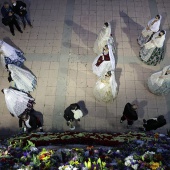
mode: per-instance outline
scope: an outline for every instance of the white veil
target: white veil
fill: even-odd
[[[17,117],[23,113],[26,109],[31,108],[31,104],[33,104],[34,100],[34,98],[28,96],[26,93],[19,91],[9,88],[7,89],[8,88],[4,89],[5,100],[6,102],[7,107],[10,112],[11,113],[15,116]]]
[[[162,17],[163,16],[159,15],[160,17],[161,18],[157,21],[152,25],[151,25],[154,20],[155,20],[155,18],[151,19],[148,23],[148,25],[153,32],[155,32],[159,31],[159,29]]]
[[[117,94],[117,83],[115,77],[115,58],[113,52],[113,47],[112,40],[111,42],[109,38],[108,43],[109,53],[111,65],[112,65],[112,69],[111,70],[110,69],[111,73],[110,83],[112,91],[113,99],[116,98]]]
[[[26,92],[30,92],[34,90],[35,89],[37,84],[36,77],[30,73],[30,72],[19,67],[12,64],[8,64],[8,68],[11,73],[11,76],[16,85],[16,86],[18,89]]]
[[[154,34],[152,40],[153,40],[155,45],[157,45],[155,46],[159,48],[163,47],[164,41],[165,41],[166,32],[164,29],[165,33],[164,35],[163,35],[159,38],[156,37],[159,35],[160,31]]]

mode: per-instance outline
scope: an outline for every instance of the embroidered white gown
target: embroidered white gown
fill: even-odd
[[[167,71],[170,70],[170,65],[165,67],[164,67],[162,71],[157,72],[151,75],[148,79],[148,87],[151,93],[158,95],[168,95],[166,94],[170,93],[170,74],[166,74]]]
[[[109,22],[108,25],[109,23],[108,27],[104,26],[103,27],[100,32],[94,44],[94,48],[93,49],[94,53],[98,54],[97,55],[101,54],[103,49],[106,44],[107,46],[107,42],[110,36],[111,32],[111,26]]]
[[[115,75],[113,70],[112,73],[111,77],[106,77],[105,75],[99,78],[94,88],[93,93],[95,97],[98,101],[108,102],[116,98],[117,94],[117,83],[115,79]]]
[[[94,74],[95,74],[99,77],[103,75],[109,71],[113,69],[114,71],[115,67],[115,60],[113,52],[115,52],[114,41],[112,37],[110,35],[110,37],[107,42],[108,48],[109,51],[103,51],[103,53],[96,57],[93,62],[92,65],[92,69]],[[96,65],[98,61],[101,56],[102,56],[103,60],[103,62],[98,66]],[[109,56],[110,60],[104,60],[104,56],[103,55]]]
[[[12,64],[8,64],[8,69],[11,73],[11,77],[12,79],[15,83],[16,88],[22,91],[29,92],[33,91],[36,87],[37,83],[36,77],[30,73],[30,72],[19,67]]]
[[[141,48],[139,53],[141,60],[145,63],[149,65],[154,65],[154,66],[161,62],[163,60],[164,56],[164,51],[163,47],[165,39],[166,33],[160,37],[159,38],[159,33],[161,32],[156,32],[158,33],[155,33],[150,41],[144,44],[142,48]]]
[[[155,32],[155,33],[159,31],[160,24],[161,22],[162,17],[160,14],[160,19],[158,21],[154,22],[152,22],[156,19],[155,18],[151,19],[148,23],[147,26],[151,29],[147,30],[146,27],[142,30],[141,34],[138,38],[138,42],[140,46],[141,44],[141,46],[148,41],[148,40],[154,32]]]
[[[1,40],[0,41],[0,45],[1,57],[1,61],[4,68],[5,68],[5,65],[9,64],[13,64],[18,66],[21,67],[26,59],[25,58],[23,55],[23,54],[24,53],[19,50],[13,47]]]
[[[32,109],[33,107],[34,102],[34,98],[33,98],[27,94],[23,92],[9,88],[7,89],[8,88],[4,89],[5,100],[6,102],[7,107],[10,112],[11,113],[15,116],[17,117],[23,113],[27,111]]]

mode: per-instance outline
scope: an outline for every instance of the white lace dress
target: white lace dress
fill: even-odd
[[[15,83],[16,88],[20,90],[25,92],[29,92],[33,91],[36,87],[37,83],[36,77],[30,73],[30,72],[19,67],[12,64],[8,64],[8,68],[11,73],[11,77],[12,79]]]
[[[4,92],[6,104],[9,111],[11,113],[15,116],[17,117],[23,113],[28,111],[32,109],[33,107],[34,102],[34,98],[33,98],[26,93],[16,90],[9,88],[10,89],[6,89],[8,88],[4,89]]]
[[[115,75],[113,71],[112,72],[112,73],[111,77],[106,77],[104,76],[98,79],[94,88],[93,93],[95,97],[98,101],[108,102],[116,98],[117,94],[117,84],[115,79]]]
[[[168,95],[166,94],[170,93],[170,74],[166,74],[167,70],[170,70],[170,65],[165,67],[164,67],[162,71],[157,72],[151,75],[148,79],[148,87],[150,92],[156,95]]]
[[[1,58],[1,62],[4,68],[5,68],[5,65],[9,64],[13,64],[17,66],[21,67],[26,59],[25,58],[23,55],[23,54],[24,53],[19,50],[13,47],[1,40],[0,39],[0,44]]]
[[[97,55],[101,54],[103,49],[106,44],[107,46],[107,42],[110,36],[111,32],[111,27],[110,22],[108,26],[109,27],[105,27],[105,25],[101,30],[94,44],[94,48],[93,49],[94,53],[98,54]]]

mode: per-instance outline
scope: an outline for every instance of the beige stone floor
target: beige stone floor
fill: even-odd
[[[38,85],[36,90],[32,94],[36,101],[35,109],[43,113],[44,123],[44,130],[63,131],[69,130],[63,117],[63,111],[69,104],[80,101],[84,101],[88,112],[77,125],[76,131],[87,131],[118,132],[127,131],[125,122],[122,124],[119,123],[124,106],[128,102],[136,102],[139,106],[138,114],[139,118],[130,130],[135,130],[142,125],[142,118],[148,119],[160,115],[164,115],[167,119],[167,125],[159,129],[160,132],[166,132],[166,129],[170,127],[170,96],[156,96],[148,91],[146,83],[148,77],[154,72],[159,70],[170,63],[170,48],[168,48],[170,44],[169,35],[170,17],[170,2],[167,0],[155,0],[156,8],[151,10],[150,5],[148,0],[84,0],[37,0],[31,1],[25,0],[29,8],[30,16],[33,24],[33,28],[27,27],[22,35],[15,30],[16,35],[14,37],[10,34],[9,29],[1,24],[0,31],[0,38],[12,45],[24,51],[27,60],[25,64],[37,77],[38,81]],[[94,58],[96,57],[92,50],[94,42],[99,31],[105,21],[111,22],[112,28],[112,33],[116,42],[117,50],[116,61],[117,63],[115,72],[117,82],[119,86],[119,92],[117,98],[112,102],[108,104],[96,101],[93,95],[93,88],[97,78],[92,72],[91,65]],[[150,18],[157,14],[157,10],[163,17],[162,24],[162,28],[166,29],[167,33],[165,45],[166,47],[165,59],[159,66],[147,66],[138,59],[139,47],[136,41],[137,37]],[[4,95],[0,92],[0,113],[1,117],[0,122],[0,131],[1,135],[11,133],[18,130],[18,120],[10,115],[5,105]],[[0,89],[10,87],[7,78],[7,72],[0,66]]]

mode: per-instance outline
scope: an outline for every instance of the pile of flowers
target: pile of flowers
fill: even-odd
[[[35,143],[30,140],[25,141],[30,135],[23,135],[11,138],[6,141],[1,141],[0,148],[0,169],[9,169],[30,170],[34,169],[47,170],[109,170],[138,170],[136,169],[143,170],[165,170],[170,169],[170,140],[167,136],[158,134],[145,134],[139,139],[133,138],[133,140],[129,139],[125,141],[121,139],[117,145],[109,146],[87,145],[74,145],[69,141],[67,136],[68,145],[63,145],[60,143],[56,143],[56,146],[40,146],[40,140],[39,142],[39,146],[35,145]],[[128,137],[129,135],[133,136],[133,133],[127,134],[119,134]],[[134,132],[134,136],[138,135]],[[43,134],[40,134],[41,138],[42,138]],[[112,134],[105,134],[106,136]],[[21,138],[24,140],[17,140]],[[50,139],[48,142],[51,143]]]

